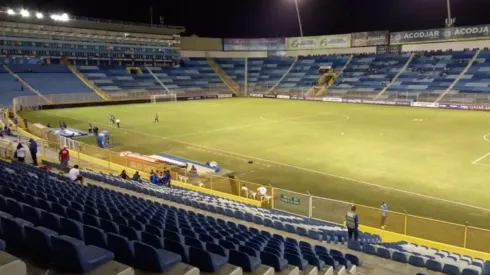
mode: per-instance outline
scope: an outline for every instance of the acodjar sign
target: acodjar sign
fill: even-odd
[[[436,29],[422,30],[403,32],[396,32],[390,34],[390,44],[393,45],[403,44],[420,43],[443,42],[463,40],[475,40],[490,39],[490,25],[480,25],[478,26],[473,26],[459,27]]]

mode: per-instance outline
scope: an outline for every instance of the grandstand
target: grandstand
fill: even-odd
[[[184,29],[177,27],[103,23],[103,25],[79,18],[69,27],[50,22],[36,24],[0,14],[0,105],[8,109],[15,122],[2,110],[1,127],[12,127],[16,136],[6,137],[0,144],[0,275],[34,274],[38,270],[72,274],[410,274],[490,275],[490,230],[390,211],[390,219],[398,221],[382,231],[378,227],[379,210],[377,205],[359,206],[362,226],[358,240],[349,240],[343,222],[353,198],[338,200],[333,192],[325,199],[262,184],[277,175],[266,178],[260,185],[240,180],[234,172],[223,168],[222,174],[200,174],[191,181],[188,160],[178,157],[178,165],[153,158],[123,160],[120,154],[91,145],[90,136],[69,139],[33,123],[47,123],[40,112],[20,113],[27,110],[154,102],[155,96],[168,96],[176,101],[240,96],[480,110],[490,110],[490,40],[472,38],[468,41],[414,41],[422,45],[371,45],[367,41],[363,47],[331,47],[302,51],[285,46],[286,51],[222,52],[222,47],[213,51],[185,51],[178,34]],[[251,110],[239,106],[233,111],[242,117],[224,117],[230,114],[222,110],[220,116],[240,123],[225,128],[212,128],[215,120],[203,115],[207,108],[217,108],[226,101],[188,111],[193,120],[209,128],[197,132],[185,123],[182,107],[159,105],[174,122],[148,133],[131,127],[127,131],[97,121],[125,142],[124,136],[140,135],[148,137],[132,141],[139,146],[156,146],[156,142],[167,141],[166,150],[193,156],[230,158],[229,164],[239,161],[236,167],[246,166],[244,175],[284,171],[271,165],[302,170],[303,174],[313,169],[214,148],[177,138],[245,128],[256,124],[278,130],[270,125],[277,123],[298,123],[279,129],[294,138],[294,142],[283,140],[289,147],[278,148],[256,147],[255,143],[246,143],[246,151],[281,151],[301,145],[304,140],[315,145],[317,140],[335,142],[336,137],[315,133],[317,126],[351,120],[349,115],[301,110],[299,116],[283,117],[285,112],[274,113],[272,109],[257,115],[261,121],[250,123],[247,119],[256,116]],[[38,138],[43,147],[43,169],[14,161],[13,146],[25,138]],[[86,185],[76,184],[63,174],[55,159],[60,146],[68,146],[74,156],[71,165],[80,164]],[[151,169],[171,168],[173,182],[171,188],[155,185],[146,180]],[[83,114],[88,120],[53,112],[55,117],[84,128],[94,114]],[[124,180],[112,174],[124,169],[132,172],[140,170],[145,179],[141,181]],[[402,195],[383,194],[394,200],[410,198],[427,208],[437,201],[423,204],[411,196],[415,193],[401,188]],[[242,142],[235,132],[217,137],[216,145]],[[488,209],[456,202],[477,210],[470,219],[485,220]],[[267,188],[266,195],[241,195],[246,183],[251,192],[257,186]],[[117,107],[129,114],[137,124],[146,125],[137,116],[142,111]],[[486,155],[465,162],[487,168]],[[383,133],[374,133],[380,141],[373,148],[385,142]],[[277,100],[293,114],[299,110]],[[413,124],[423,122],[426,118],[410,118]],[[283,129],[298,128],[300,133],[291,134]],[[271,107],[257,100],[257,109]],[[357,130],[370,127],[360,120]],[[366,184],[340,175],[341,180]],[[321,167],[324,164],[316,159],[307,160]],[[419,223],[407,221],[408,217],[424,220]],[[20,118],[30,114],[28,126]],[[252,137],[263,144],[268,137]],[[475,135],[484,135],[480,130],[468,130]],[[484,40],[472,47],[472,39]],[[387,191],[400,190],[387,184]],[[437,203],[454,203],[442,198]],[[332,82],[323,80],[329,72]],[[327,187],[340,193],[341,187]],[[383,176],[373,171],[372,178]],[[344,136],[343,126],[336,130]]]

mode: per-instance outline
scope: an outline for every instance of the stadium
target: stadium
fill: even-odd
[[[490,131],[488,127],[490,104],[490,25],[456,26],[449,14],[446,28],[400,31],[383,30],[304,36],[299,15],[300,36],[271,38],[209,38],[184,35],[185,27],[114,21],[73,16],[63,13],[49,15],[22,8],[0,8],[0,275],[49,274],[234,274],[410,275],[415,274],[490,275],[490,214],[488,178],[490,174]]]

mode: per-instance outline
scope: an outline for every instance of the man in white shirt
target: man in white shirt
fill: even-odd
[[[244,183],[241,188],[242,195],[247,198],[248,198],[248,192],[249,194],[248,189]]]
[[[83,185],[83,178],[80,173],[79,167],[80,166],[76,165],[72,168],[71,168],[68,174],[68,176],[71,180],[75,182],[78,181]]]
[[[264,200],[264,199],[267,194],[267,188],[266,188],[263,186],[260,187],[256,190],[258,191],[260,200]]]
[[[119,129],[120,126],[120,119],[116,119],[116,124]]]

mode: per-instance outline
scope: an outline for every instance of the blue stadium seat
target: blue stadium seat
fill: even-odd
[[[281,271],[288,265],[288,261],[286,259],[280,258],[272,254],[264,252],[261,252],[260,254],[260,258],[263,264],[273,267],[276,271],[280,272]]]
[[[443,265],[440,261],[428,259],[426,263],[426,268],[430,270],[438,272],[442,272]]]
[[[140,242],[134,242],[134,247],[136,258],[136,266],[141,269],[145,271],[154,272],[165,272],[169,270],[178,263],[182,261],[182,257],[175,253],[166,250],[160,249],[156,249],[150,246]]]
[[[135,254],[134,241],[129,241],[126,237],[112,233],[108,233],[107,235],[108,249],[113,252],[116,260],[125,264],[130,265],[135,265]]]
[[[37,227],[25,226],[24,229],[25,230],[26,242],[29,248],[28,253],[32,256],[31,259],[42,266],[47,266],[51,261],[54,257],[51,238],[54,236],[58,236],[58,233],[46,228],[42,227]]]
[[[223,266],[227,262],[227,258],[216,254],[210,253],[200,249],[194,247],[190,247],[189,252],[190,264],[197,267],[204,272],[215,272]]]
[[[114,258],[114,254],[112,252],[93,246],[85,246],[82,241],[66,236],[52,236],[51,240],[52,240],[53,251],[55,252],[54,259],[54,265],[57,270],[61,272],[86,273],[108,262]]]
[[[455,265],[446,263],[443,268],[442,271],[444,274],[453,275],[460,275],[461,273],[461,271],[459,267]]]
[[[106,234],[99,228],[84,224],[83,228],[84,236],[84,240],[87,245],[93,245],[101,248],[108,249],[107,238]]]
[[[403,253],[398,251],[394,251],[392,256],[392,260],[403,263],[408,263],[408,259],[406,254]]]
[[[207,242],[209,243],[206,243],[206,251],[208,252],[222,256],[228,259],[229,255],[227,254],[229,253],[228,250],[217,244],[211,243]]]
[[[164,242],[164,246],[166,250],[173,252],[181,256],[183,262],[188,263],[189,263],[189,247],[178,242],[173,241],[168,239],[165,239]]]
[[[241,267],[245,272],[253,272],[260,266],[261,262],[262,261],[258,258],[252,257],[245,253],[240,252],[235,250],[230,250],[229,253],[229,263],[233,265]]]
[[[63,234],[79,240],[84,240],[84,236],[82,224],[76,221],[69,219],[62,218],[61,221],[61,233]]]
[[[420,267],[425,267],[425,259],[423,257],[415,255],[411,255],[409,258],[408,262],[411,266],[412,265]]]

